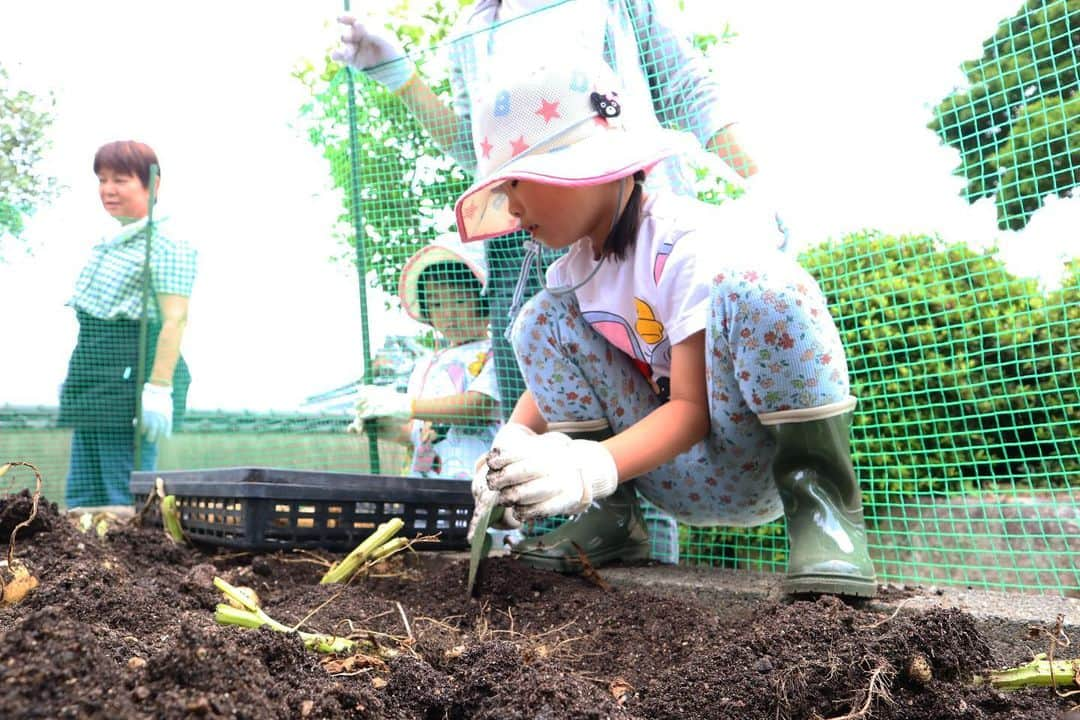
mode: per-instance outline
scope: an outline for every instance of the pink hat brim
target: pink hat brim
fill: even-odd
[[[447,261],[461,262],[470,270],[480,283],[482,288],[486,288],[487,280],[487,269],[478,262],[442,244],[433,243],[420,249],[410,257],[402,269],[399,280],[398,292],[402,307],[411,318],[425,324],[430,324],[429,320],[421,317],[418,284],[419,276],[426,268],[438,262]]]
[[[562,148],[518,156],[493,172],[490,176],[476,182],[462,194],[454,206],[458,231],[463,242],[477,241],[501,236],[519,229],[521,223],[504,209],[492,208],[491,197],[493,188],[511,179],[564,187],[592,186],[614,181],[632,175],[640,170],[648,171],[666,158],[681,154],[690,148],[687,135],[658,129],[654,131],[633,131],[602,133]],[[628,162],[618,160],[626,157],[633,158]]]

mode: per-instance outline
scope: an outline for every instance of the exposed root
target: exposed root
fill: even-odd
[[[905,598],[899,603],[894,611],[887,617],[874,623],[867,625],[857,625],[853,627],[858,630],[868,630],[875,629],[893,620],[899,613],[903,607],[911,598]]]
[[[610,591],[611,587],[599,574],[592,565],[582,547],[575,542],[571,543],[578,556],[582,566],[582,577],[588,581],[606,591]]]
[[[5,578],[5,573],[0,573],[0,595],[4,604],[13,604],[19,602],[32,590],[38,586],[39,582],[23,563],[15,559],[16,536],[19,530],[30,525],[37,518],[43,480],[40,471],[33,463],[21,461],[13,461],[0,466],[0,476],[4,475],[13,467],[20,466],[29,468],[35,475],[36,485],[32,498],[31,510],[27,518],[15,526],[11,532],[5,567],[10,579]]]
[[[37,516],[43,481],[40,471],[34,464],[22,461],[12,461],[0,467],[0,476],[4,475],[10,468],[20,466],[29,468],[35,475],[36,486],[32,496],[32,504],[31,511],[27,519],[17,524],[11,532],[7,557],[8,567],[12,567],[14,563],[15,540],[19,530],[30,525]]]
[[[826,673],[822,682],[828,682],[835,678],[844,664],[836,655],[829,653],[823,661],[809,660],[800,664],[779,670],[776,674],[777,712],[776,717],[781,718],[781,710],[790,706],[792,698],[801,696],[806,692],[809,686],[807,668],[820,668]],[[783,717],[790,717],[785,713]]]
[[[280,558],[281,562],[287,564],[314,564],[323,567],[328,568],[333,565],[333,561],[307,549],[297,548],[291,552],[304,557],[296,558]]]
[[[568,635],[567,630],[576,624],[572,621],[538,634],[528,634],[518,631],[515,627],[515,621],[511,610],[501,611],[507,618],[508,629],[493,629],[489,617],[489,606],[485,600],[475,626],[476,640],[480,643],[501,640],[512,642],[519,647],[526,662],[559,658],[581,660],[586,654],[575,652],[570,649],[574,644],[590,638],[589,634]]]
[[[883,661],[871,671],[869,682],[865,694],[865,698],[858,710],[853,709],[848,714],[826,719],[829,720],[863,720],[871,716],[872,706],[876,699],[890,705],[894,702],[888,687],[895,672],[886,662]],[[860,698],[858,696],[852,705],[858,704]]]
[[[1064,616],[1059,614],[1056,619],[1055,630],[1051,633],[1044,628],[1039,629],[1049,637],[1049,647],[1047,653],[1050,669],[1051,684],[1057,697],[1065,698],[1080,694],[1080,690],[1061,691],[1058,686],[1058,681],[1054,669],[1054,655],[1058,646],[1067,647],[1071,646],[1071,640],[1063,630]],[[1074,673],[1067,684],[1075,684],[1080,685],[1080,681]]]
[[[404,609],[400,602],[394,602],[401,617],[402,621],[407,633],[408,639],[410,643],[415,643],[415,638]]]
[[[1063,615],[1057,615],[1055,630],[1051,638],[1048,653],[1048,658],[1050,662],[1051,672],[1051,678],[1055,692],[1059,697],[1064,698],[1080,694],[1080,690],[1067,691],[1063,692],[1057,688],[1057,678],[1053,675],[1054,661],[1054,652],[1059,644],[1063,647],[1067,647],[1071,645],[1071,640],[1064,631],[1063,626],[1064,619]],[[1076,678],[1075,673],[1072,679],[1080,686],[1080,682]]]
[[[456,634],[461,632],[459,627],[451,624],[450,621],[459,619],[465,616],[461,615],[450,616],[441,620],[436,619],[425,616],[419,616],[414,618],[413,625],[418,626],[422,623],[430,625],[436,628],[440,628],[447,632]]]

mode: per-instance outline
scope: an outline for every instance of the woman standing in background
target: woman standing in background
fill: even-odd
[[[129,140],[106,143],[96,151],[93,164],[103,208],[121,224],[115,233],[102,239],[93,249],[90,260],[80,274],[69,305],[74,308],[79,324],[78,338],[61,391],[60,425],[74,428],[65,498],[68,508],[131,507],[130,474],[135,468],[135,432],[142,432],[140,470],[155,469],[159,439],[168,437],[183,412],[191,374],[179,352],[188,317],[188,303],[196,273],[196,252],[185,240],[169,235],[167,218],[155,216],[148,259],[146,231],[151,199],[150,171],[158,162],[155,152],[143,143]],[[137,387],[140,327],[144,312],[148,323],[145,367],[150,370],[141,388]],[[144,268],[149,265],[150,301],[144,305]],[[136,419],[136,393],[140,393],[142,417]]]

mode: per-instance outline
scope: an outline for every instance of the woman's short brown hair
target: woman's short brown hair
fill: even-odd
[[[103,169],[109,169],[114,171],[133,175],[139,178],[144,188],[149,188],[150,180],[150,167],[159,163],[154,150],[147,145],[136,141],[128,140],[110,142],[100,147],[95,154],[93,166],[93,170],[96,175]],[[160,178],[160,164],[158,172]]]

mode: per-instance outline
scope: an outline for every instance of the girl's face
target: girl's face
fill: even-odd
[[[593,240],[594,250],[598,250],[609,234],[617,200],[618,181],[593,186],[569,187],[549,185],[523,180],[509,180],[497,189],[507,195],[509,212],[520,221],[522,229],[532,234],[534,238],[548,248],[557,249],[568,247],[585,236]]]
[[[451,282],[430,281],[425,284],[425,305],[430,324],[453,346],[487,337],[488,318],[480,314],[477,299],[474,292]]]
[[[137,220],[147,216],[149,203],[149,191],[137,176],[103,167],[98,173],[99,187],[99,195],[105,210],[114,218],[121,219]]]

